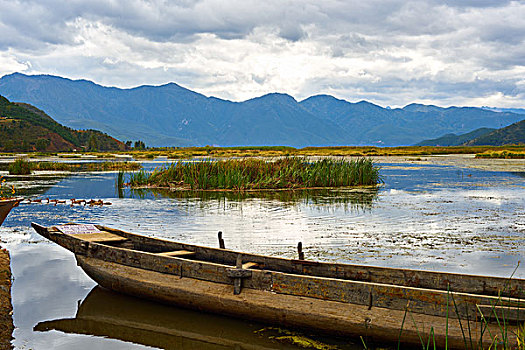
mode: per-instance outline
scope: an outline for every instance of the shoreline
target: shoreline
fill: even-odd
[[[12,315],[11,292],[11,278],[10,259],[9,252],[5,249],[0,249],[0,349],[11,349],[13,348],[11,343],[13,330],[14,329]]]
[[[147,189],[152,190],[168,190],[174,192],[224,192],[241,193],[248,192],[246,193],[267,192],[281,192],[290,191],[288,192],[311,190],[345,191],[348,192],[362,192],[368,190],[375,190],[383,184],[379,184],[377,185],[349,186],[331,187],[301,187],[279,188],[258,188],[236,189],[221,188],[209,189],[198,189],[200,188],[193,189],[185,187],[174,187],[164,186],[148,185],[133,187],[129,187],[130,189],[135,190]]]

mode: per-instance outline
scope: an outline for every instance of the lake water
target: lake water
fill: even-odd
[[[119,194],[115,187],[116,173],[85,173],[72,175],[47,173],[9,179],[20,189],[19,194],[37,198],[64,199],[101,199],[112,204],[100,207],[41,204],[22,204],[11,213],[0,229],[1,244],[10,250],[12,258],[15,347],[21,349],[124,349],[152,347],[219,349],[249,348],[246,344],[263,348],[296,348],[271,339],[276,331],[259,324],[168,307],[110,293],[100,289],[77,267],[72,254],[38,236],[29,226],[32,221],[48,226],[66,222],[97,223],[138,233],[206,246],[218,246],[217,231],[223,232],[227,248],[243,251],[285,257],[295,257],[297,243],[301,241],[307,259],[491,275],[508,277],[512,275],[525,278],[525,268],[519,265],[525,254],[525,172],[499,172],[444,165],[399,162],[380,164],[384,183],[378,190],[302,191],[241,195],[228,193],[168,194],[125,190]],[[87,332],[87,323],[94,314],[139,325],[131,333],[129,327],[103,327]],[[341,348],[356,349],[363,348],[357,340],[323,339]],[[53,320],[57,322],[40,324],[35,331],[36,324]],[[160,163],[145,163],[146,168]]]

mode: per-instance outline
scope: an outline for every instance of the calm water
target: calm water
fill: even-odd
[[[217,231],[223,231],[227,248],[285,257],[294,257],[297,242],[302,241],[306,257],[313,259],[502,276],[510,276],[517,267],[515,275],[525,279],[525,269],[517,264],[525,255],[525,173],[494,172],[445,166],[380,163],[385,183],[376,191],[334,191],[261,193],[245,196],[218,193],[169,195],[160,193],[125,191],[119,194],[115,187],[116,173],[96,173],[72,175],[42,174],[25,178],[10,178],[21,189],[19,193],[37,198],[78,199],[100,198],[113,204],[101,207],[37,204],[22,204],[12,212],[0,229],[0,238],[12,254],[14,319],[16,327],[14,345],[21,349],[123,349],[157,347],[219,349],[246,348],[250,344],[264,348],[295,348],[271,339],[272,331],[263,329],[263,325],[171,308],[112,294],[99,289],[76,265],[72,254],[36,235],[29,226],[32,221],[47,225],[69,222],[97,223],[143,234],[209,246],[217,246]],[[93,324],[94,315],[118,321],[121,327]],[[342,346],[340,340],[328,339],[328,343],[337,344],[341,348],[357,349],[362,347],[345,340]],[[129,332],[130,319],[142,329]],[[38,324],[38,332],[32,329]]]

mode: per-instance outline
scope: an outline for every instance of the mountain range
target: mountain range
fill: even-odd
[[[500,128],[522,120],[524,115],[505,111],[498,112],[481,108],[467,107],[452,107],[444,108],[430,105],[412,104],[396,109],[385,108],[366,101],[354,103],[339,99],[329,95],[318,95],[299,101],[286,94],[273,93],[241,102],[234,102],[213,97],[208,97],[173,83],[159,86],[141,86],[129,89],[101,86],[86,80],[72,80],[50,75],[27,75],[16,73],[0,77],[0,94],[13,101],[29,103],[43,110],[58,122],[72,128],[100,130],[120,140],[142,140],[149,146],[191,146],[216,145],[225,146],[248,145],[286,145],[295,147],[345,145],[411,145],[426,139],[435,138],[448,133],[467,133],[479,128]]]
[[[420,142],[414,146],[472,146],[487,145],[496,146],[525,144],[525,119],[521,121],[499,129],[481,128],[475,130],[469,133],[457,135],[452,133],[444,135],[441,137]]]
[[[61,125],[54,120],[42,111],[33,106],[23,103],[13,103],[0,95],[0,151],[8,152],[45,151],[70,151],[74,150],[101,151],[126,150],[125,144],[103,133],[93,130],[86,130],[78,131]]]
[[[499,146],[509,144],[525,144],[525,119],[521,121],[510,125],[506,127],[489,132],[481,135],[464,143],[468,146],[483,145],[492,145]]]
[[[453,133],[447,134],[435,139],[425,140],[416,144],[415,146],[458,146],[462,145],[479,137],[487,134],[496,130],[492,128],[480,128],[471,132],[463,134],[457,135]]]

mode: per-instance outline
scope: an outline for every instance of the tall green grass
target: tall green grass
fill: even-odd
[[[27,175],[31,174],[31,164],[27,159],[23,158],[17,158],[14,162],[9,164],[8,170],[10,175]]]
[[[499,292],[498,298],[491,306],[489,314],[484,314],[477,304],[477,314],[470,317],[468,311],[465,319],[461,319],[460,314],[459,307],[454,298],[454,294],[450,290],[450,286],[447,286],[447,290],[445,326],[445,349],[449,349],[448,341],[449,337],[449,322],[456,317],[461,330],[464,345],[464,349],[473,350],[525,350],[525,324],[521,321],[512,321],[506,318],[505,311],[506,305],[510,309],[511,306],[506,304],[506,299],[501,295],[509,292],[510,288],[510,282],[519,266],[519,262],[503,289],[504,290]],[[397,349],[401,349],[401,337],[407,315],[410,316],[419,338],[422,350],[437,350],[434,327],[430,326],[429,332],[419,328],[411,313],[408,302],[399,333]],[[497,325],[498,330],[497,334],[491,334],[489,327],[489,322]],[[489,337],[491,343],[488,348],[484,347],[483,342],[483,336]],[[479,338],[475,338],[471,331],[475,328],[479,329]],[[503,307],[500,314],[497,310],[500,307]]]
[[[221,161],[208,160],[200,162],[174,163],[167,167],[159,168],[150,173],[142,171],[130,175],[130,186],[142,186],[146,185],[162,187],[186,187],[193,190],[228,189],[235,190],[272,189],[314,188],[341,187],[376,185],[382,181],[378,169],[370,159],[364,158],[349,161],[345,160],[324,159],[319,161],[309,162],[305,158],[293,157],[286,157],[271,161],[256,158],[244,159],[232,159]]]
[[[24,159],[18,159],[9,165],[9,170],[10,174],[22,175],[28,175],[32,170],[47,171],[109,171],[122,170],[131,171],[141,169],[141,164],[134,162],[106,161],[102,162],[67,163],[63,162],[49,162],[45,161],[41,162],[30,162]],[[20,171],[26,171],[23,173]]]

